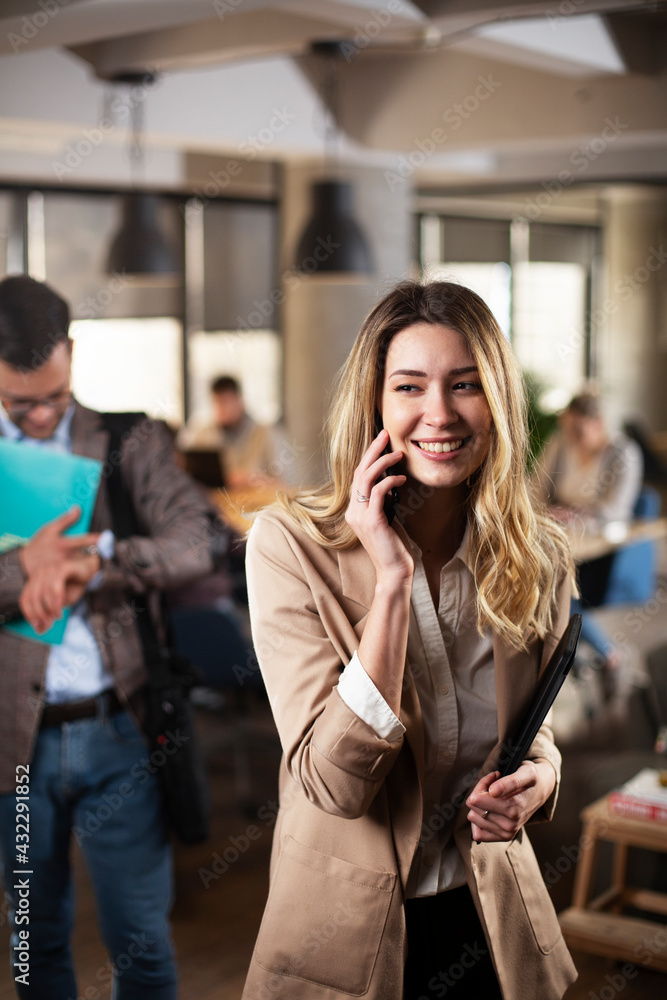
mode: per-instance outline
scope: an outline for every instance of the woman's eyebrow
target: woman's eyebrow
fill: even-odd
[[[391,373],[388,377],[400,376],[417,377],[427,377],[427,373],[423,371],[404,369],[400,369]],[[465,367],[453,369],[447,374],[450,376],[457,376],[478,371],[478,366],[468,366]]]

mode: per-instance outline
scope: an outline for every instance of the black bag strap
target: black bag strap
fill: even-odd
[[[131,494],[122,473],[122,463],[119,459],[124,441],[133,428],[147,416],[142,412],[101,413],[103,424],[109,433],[106,482],[113,531],[116,539],[123,539],[142,534]],[[152,685],[163,687],[169,685],[171,674],[168,654],[160,642],[150,610],[147,593],[138,593],[133,601],[138,612],[136,620],[144,655],[144,663]]]
[[[120,456],[124,439],[146,415],[140,412],[126,412],[122,413],[100,413],[104,427],[109,433],[109,439],[106,469],[107,490],[111,512],[113,530],[116,537],[122,539],[141,533],[132,499],[122,474]]]

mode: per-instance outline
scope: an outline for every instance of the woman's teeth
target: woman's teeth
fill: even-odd
[[[416,442],[419,448],[425,451],[437,453],[451,452],[460,448],[463,444],[463,440],[443,442]]]

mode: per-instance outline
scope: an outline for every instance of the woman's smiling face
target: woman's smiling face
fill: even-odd
[[[387,352],[384,380],[379,404],[383,425],[390,434],[391,448],[405,453],[400,467],[410,478],[437,489],[458,486],[479,468],[488,454],[492,417],[479,377],[478,370],[465,339],[459,332],[445,326],[419,322],[394,335]]]

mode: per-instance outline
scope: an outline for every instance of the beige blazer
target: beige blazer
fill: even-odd
[[[277,510],[260,513],[248,539],[247,569],[254,642],[284,751],[280,775],[280,809],[275,829],[269,895],[243,995],[244,1000],[320,1000],[361,996],[375,1000],[401,1000],[406,944],[403,895],[422,825],[423,729],[414,681],[407,665],[401,711],[406,733],[392,744],[380,738],[346,706],[335,690],[339,675],[357,647],[374,593],[375,574],[365,549],[327,550],[313,542]],[[455,837],[506,1000],[557,1000],[577,976],[525,830],[510,843],[473,844],[465,807],[458,814]],[[564,583],[558,597],[554,633],[522,654],[494,641],[500,743],[479,772],[487,774],[530,700],[545,662],[567,622],[570,590]],[[545,725],[535,741],[531,756],[549,758],[559,775],[560,756]],[[550,818],[557,797],[554,793],[541,818]]]

